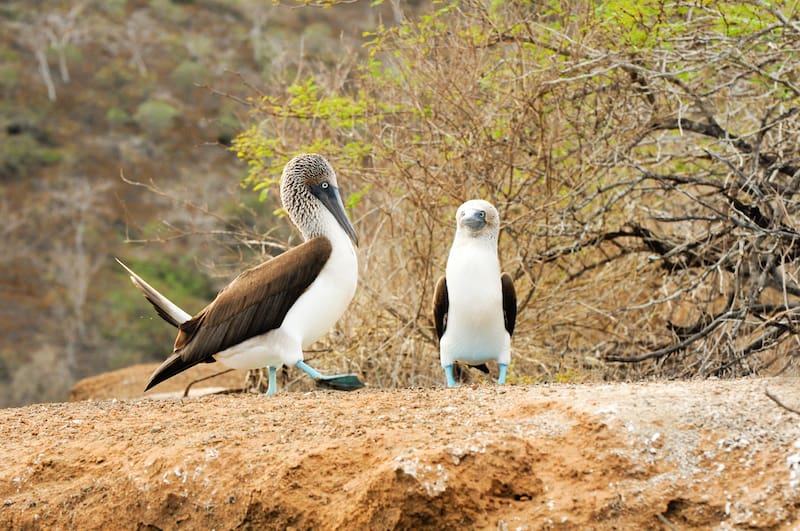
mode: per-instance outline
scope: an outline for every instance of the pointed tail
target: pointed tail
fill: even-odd
[[[152,287],[118,259],[115,260],[129,273],[131,280],[138,289],[142,291],[147,300],[153,305],[159,315],[166,321],[176,327],[192,318],[193,317],[184,311]]]
[[[205,360],[197,360],[186,362],[181,356],[180,352],[171,355],[155,370],[146,386],[145,391],[147,391],[156,385],[202,362],[211,362],[216,361],[212,358]]]

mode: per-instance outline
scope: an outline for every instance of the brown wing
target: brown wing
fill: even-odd
[[[446,327],[447,315],[449,307],[449,300],[446,280],[445,276],[441,276],[437,282],[434,293],[433,304],[433,313],[438,339],[441,339],[445,331]]]
[[[154,373],[148,385],[147,389],[199,363],[215,361],[213,355],[248,339],[279,327],[292,305],[316,278],[330,256],[332,248],[328,238],[319,237],[308,241],[272,259],[242,273],[220,292],[214,300],[190,320],[180,325],[173,353]]]
[[[517,303],[515,290],[512,277],[507,273],[503,272],[501,275],[502,295],[505,327],[509,334],[509,335],[513,335],[517,312]]]

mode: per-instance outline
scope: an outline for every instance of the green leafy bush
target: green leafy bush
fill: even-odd
[[[147,132],[152,134],[159,133],[172,126],[176,117],[180,114],[180,111],[172,105],[166,102],[158,100],[147,100],[140,105],[135,113],[133,118],[138,125]]]
[[[189,91],[197,87],[196,85],[206,83],[208,76],[207,68],[202,64],[195,61],[182,61],[175,69],[172,73],[171,77],[175,84],[180,90]]]
[[[123,109],[116,107],[112,107],[107,111],[106,115],[106,119],[110,125],[115,126],[123,125],[131,120],[130,115]]]
[[[21,176],[38,167],[54,164],[61,160],[62,154],[56,149],[44,146],[28,132],[20,134],[6,135],[0,142],[0,178],[7,178]]]
[[[0,89],[8,90],[17,87],[19,80],[19,69],[17,65],[11,64],[0,65]]]

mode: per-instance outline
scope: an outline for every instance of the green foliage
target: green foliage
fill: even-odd
[[[19,59],[19,54],[12,49],[5,46],[0,45],[0,90],[12,90],[18,87],[22,69],[18,63]]]
[[[248,176],[243,183],[257,191],[262,191],[277,183],[285,160],[289,157],[302,152],[323,152],[337,161],[338,167],[352,168],[358,166],[363,160],[376,154],[379,146],[361,138],[368,127],[378,123],[401,106],[382,104],[379,98],[364,91],[351,95],[332,94],[324,95],[313,76],[286,87],[286,99],[268,96],[262,97],[253,112],[281,119],[297,120],[315,128],[318,132],[314,139],[303,145],[287,150],[285,140],[271,129],[272,120],[266,120],[238,135],[234,140],[232,146],[238,157],[246,161],[249,167]],[[348,140],[341,143],[332,141],[331,136]]]
[[[741,2],[720,2],[709,0],[691,4],[681,2],[667,3],[660,0],[612,0],[600,4],[595,11],[601,25],[608,33],[611,42],[617,42],[620,48],[630,51],[646,50],[661,46],[665,49],[673,49],[675,45],[674,41],[698,30],[710,32],[709,39],[738,38],[754,34],[763,30],[768,25],[776,22],[775,18],[760,6]]]
[[[775,18],[764,10],[762,6],[740,2],[722,2],[713,4],[719,13],[714,29],[718,32],[730,38],[739,38],[748,36],[761,31],[769,25],[776,22]],[[789,19],[793,16],[790,12]]]
[[[156,289],[163,289],[170,294],[171,300],[187,308],[198,305],[198,301],[204,301],[201,305],[207,304],[216,294],[211,279],[199,272],[191,260],[185,258],[177,260],[165,259],[155,261],[151,260],[144,262],[133,262],[132,268],[145,278],[150,279]],[[199,307],[189,311],[198,311]]]
[[[3,2],[0,5],[0,17],[10,20],[17,20],[22,19],[29,9],[28,5],[22,4],[14,4]]]
[[[19,68],[13,64],[2,64],[0,67],[0,89],[5,90],[10,90],[16,88],[19,84]]]
[[[118,61],[114,61],[98,69],[94,74],[93,81],[101,87],[111,91],[116,91],[127,85],[136,84],[137,82],[142,83],[137,78],[134,72],[130,68],[127,62]]]
[[[83,54],[81,50],[78,46],[71,44],[67,44],[64,48],[62,52],[66,59],[68,64],[76,64],[80,62],[83,58]]]
[[[123,109],[116,107],[111,107],[106,113],[106,119],[110,125],[115,126],[119,126],[128,123],[131,119],[130,115]]]
[[[19,61],[19,54],[14,50],[8,47],[0,45],[0,62],[5,63],[13,63]]]
[[[118,279],[107,289],[103,309],[105,322],[109,325],[103,329],[103,334],[117,346],[109,360],[109,366],[113,369],[132,364],[163,360],[170,351],[176,330],[159,317],[150,305],[130,282],[124,272],[119,272],[117,264],[113,264]],[[206,276],[188,259],[173,260],[169,258],[149,259],[139,261],[133,261],[128,265],[156,288],[188,312],[194,313],[211,301],[216,294],[211,279]]]
[[[360,188],[360,189],[350,193],[345,202],[345,206],[348,210],[352,210],[358,207],[362,200],[365,195],[369,192],[372,187],[372,184],[366,184]]]
[[[572,368],[563,371],[555,374],[552,381],[555,383],[565,384],[578,383],[582,381],[584,377],[580,372]]]
[[[257,191],[262,191],[262,201],[266,196],[266,192],[269,187],[280,182],[275,173],[276,167],[271,163],[275,153],[273,147],[280,141],[276,138],[269,139],[258,126],[253,126],[233,139],[231,148],[239,158],[246,161],[248,166],[248,175],[244,183],[253,187]]]
[[[195,86],[207,83],[208,71],[204,65],[195,61],[183,61],[172,72],[171,77],[178,88],[184,91],[190,91],[197,87]]]
[[[149,0],[150,7],[157,13],[159,17],[163,17],[175,23],[180,24],[189,20],[191,16],[191,12],[170,0]]]
[[[147,100],[140,105],[134,114],[133,118],[140,127],[151,134],[159,133],[173,126],[174,120],[180,113],[178,109],[166,102],[158,100]]]
[[[231,105],[227,102],[222,103],[216,123],[218,129],[217,134],[217,139],[221,144],[230,146],[238,132],[242,130],[242,124]]]
[[[666,5],[659,0],[650,0],[642,2],[627,0],[616,0],[605,2],[597,9],[597,13],[604,22],[608,33],[620,36],[620,43],[625,47],[632,47],[636,49],[642,49],[651,48],[667,39],[673,31],[679,30],[680,25],[669,20],[671,16],[677,16],[679,10],[672,5]]]
[[[98,7],[104,11],[114,16],[120,16],[124,15],[127,4],[127,0],[106,0],[103,2],[99,3]]]
[[[21,133],[23,134],[5,135],[0,142],[0,177],[10,177],[23,176],[38,167],[52,165],[61,160],[62,155],[59,150],[42,145],[31,133]]]

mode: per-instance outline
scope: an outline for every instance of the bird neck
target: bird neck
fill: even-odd
[[[290,213],[292,220],[298,228],[306,241],[318,237],[325,237],[330,241],[335,253],[338,250],[349,250],[354,252],[354,248],[349,237],[339,224],[331,213],[325,207],[311,210],[298,212],[293,215]]]
[[[304,210],[298,212],[290,213],[290,217],[295,225],[300,231],[306,241],[321,236],[327,236],[327,232],[320,218],[323,212],[315,210],[313,211]]]
[[[459,227],[456,232],[454,240],[454,244],[471,245],[476,245],[497,246],[497,236],[496,232],[485,230],[476,233],[463,228]]]

